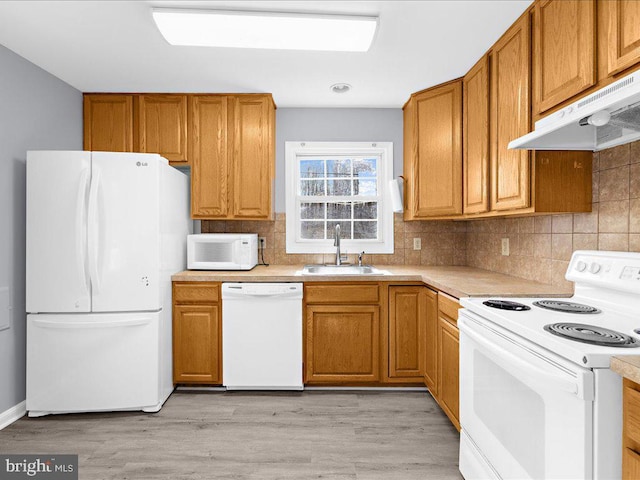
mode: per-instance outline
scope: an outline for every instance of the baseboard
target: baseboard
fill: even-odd
[[[18,404],[1,413],[0,414],[0,430],[1,430],[23,417],[26,413],[26,400]]]

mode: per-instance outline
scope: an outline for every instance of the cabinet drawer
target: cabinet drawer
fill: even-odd
[[[218,302],[220,297],[219,292],[219,283],[196,282],[192,283],[173,283],[173,299],[174,303],[201,304],[208,304]]]
[[[306,303],[339,304],[345,303],[354,304],[378,304],[380,300],[380,288],[378,284],[337,284],[333,283],[322,285],[305,285],[304,290],[305,299]]]
[[[443,314],[450,319],[454,321],[452,322],[457,325],[458,314],[458,310],[461,308],[458,300],[445,294],[441,292],[438,295],[438,307],[440,314]]]
[[[640,455],[636,452],[626,447],[623,452],[623,463],[622,480],[632,480],[640,478]]]

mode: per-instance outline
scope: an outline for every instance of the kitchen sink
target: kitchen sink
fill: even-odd
[[[389,272],[378,269],[370,265],[361,265],[345,264],[341,265],[325,264],[320,265],[305,265],[299,273],[303,275],[385,275]]]

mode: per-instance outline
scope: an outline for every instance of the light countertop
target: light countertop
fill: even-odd
[[[172,276],[172,281],[250,282],[315,282],[338,281],[421,282],[457,298],[469,296],[481,297],[485,296],[562,297],[570,296],[574,293],[566,288],[541,283],[476,268],[460,266],[437,266],[379,265],[375,267],[390,273],[385,275],[299,275],[304,265],[272,265],[268,266],[258,266],[249,271],[183,271]]]
[[[631,356],[612,356],[610,366],[611,370],[617,373],[621,376],[639,384],[640,382],[640,355],[633,355]]]

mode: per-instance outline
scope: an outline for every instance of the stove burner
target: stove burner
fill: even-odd
[[[506,310],[519,311],[523,311],[530,310],[529,306],[515,302],[503,300],[497,300],[489,299],[491,300],[484,301],[483,304],[490,307],[495,308]]]
[[[571,302],[556,300],[542,300],[533,302],[533,304],[539,307],[559,312],[583,314],[594,314],[602,312],[597,308],[582,304]]]
[[[544,330],[560,337],[589,344],[612,347],[623,347],[627,348],[640,346],[640,342],[634,338],[624,334],[615,331],[600,327],[582,324],[572,323],[557,323],[544,326]]]

